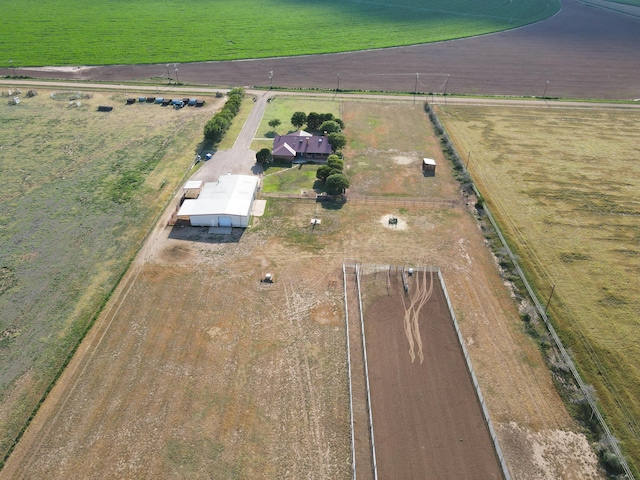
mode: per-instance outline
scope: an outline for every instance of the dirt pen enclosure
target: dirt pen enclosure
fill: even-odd
[[[368,393],[375,462],[368,466],[365,457],[356,458],[358,474],[366,476],[374,469],[378,479],[423,478],[492,479],[503,478],[501,467],[462,349],[438,269],[429,267],[413,270],[411,275],[400,267],[358,266],[359,279],[355,278],[353,266],[347,281],[356,282],[355,293],[362,308],[363,330],[366,347],[365,359],[368,376]],[[350,315],[350,322],[360,323],[359,318]]]

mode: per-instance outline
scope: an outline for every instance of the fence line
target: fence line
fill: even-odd
[[[362,303],[359,266],[356,262],[355,268],[359,307],[360,318],[363,347],[363,354],[365,370],[365,375],[368,405],[369,415],[370,431],[372,450],[372,455],[374,480],[378,480],[377,464],[374,434],[370,388],[368,368],[366,344]]]
[[[554,328],[547,316],[546,309],[542,306],[525,276],[521,268],[502,233],[494,219],[485,202],[483,205],[483,209],[492,226],[496,232],[515,269],[517,274],[523,283],[531,299],[544,322],[547,329],[563,358],[570,370],[583,395],[589,404],[601,427],[609,443],[620,463],[628,480],[634,480],[635,478],[614,437],[611,432],[586,385],[582,379],[573,362],[563,345]],[[474,182],[471,185],[475,194],[478,198],[482,197]],[[439,128],[445,133],[447,132],[434,114],[434,116]],[[469,174],[465,164],[460,161],[463,173]],[[457,158],[461,159],[453,143],[451,146]]]
[[[461,201],[457,200],[438,198],[397,197],[375,196],[354,194],[345,195],[347,202],[352,203],[377,204],[407,206],[438,207],[444,207],[453,208],[459,205]]]
[[[340,197],[345,203],[362,204],[383,205],[428,207],[437,208],[454,208],[461,204],[460,200],[437,198],[399,197],[376,196],[353,194],[345,194]],[[274,193],[259,192],[260,198],[285,198],[316,201],[326,201],[335,200],[336,196],[318,194],[313,191],[306,191],[299,193]]]
[[[498,439],[492,424],[484,399],[467,350],[455,315],[452,306],[444,281],[441,271],[438,267],[437,271],[439,280],[444,293],[453,323],[465,360],[469,372],[471,376],[475,391],[482,410],[483,415],[491,437],[505,480],[511,480],[510,474],[507,467],[503,454],[500,447]]]
[[[347,291],[347,284],[346,267],[343,262],[343,281],[344,289],[346,329],[347,356],[348,372],[349,394],[350,423],[351,437],[352,463],[352,476],[353,480],[356,480],[356,467],[355,444],[354,424],[353,401],[352,385],[351,364],[351,359],[349,325],[349,321]]]
[[[619,447],[615,438],[612,434],[593,398],[572,360],[562,343],[548,317],[545,308],[539,301],[519,265],[507,242],[490,212],[485,204],[483,208],[492,226],[496,232],[517,273],[524,285],[539,314],[543,320],[563,359],[572,373],[575,380],[601,426],[609,444],[616,455],[626,475],[629,480],[634,480],[634,476]],[[479,194],[474,184],[473,188],[478,196]]]

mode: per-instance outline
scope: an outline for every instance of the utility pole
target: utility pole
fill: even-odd
[[[549,82],[547,79],[545,86],[542,98],[544,100],[546,96],[546,92],[549,84]]]
[[[177,64],[174,64],[174,66],[176,77],[176,81],[177,85],[179,83],[178,74],[178,68]]]
[[[415,105],[417,92],[417,88],[419,77],[419,73],[416,73],[416,77],[414,89],[414,102],[413,102]]]
[[[447,91],[449,75],[448,73],[445,82],[444,94],[445,100],[445,104],[447,103],[446,94],[447,96]]]
[[[340,89],[340,73],[338,73],[337,76],[337,87],[336,91],[339,91]]]
[[[274,72],[272,71],[269,72],[269,77],[268,77],[270,81],[270,89],[272,89],[272,83]]]

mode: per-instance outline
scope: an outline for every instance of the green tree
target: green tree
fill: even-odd
[[[333,122],[334,121],[339,125],[340,129],[340,130],[344,129],[345,125],[343,121],[341,119],[337,118],[333,118]]]
[[[216,115],[205,125],[204,132],[205,138],[211,141],[215,142],[219,142],[223,137],[229,127],[230,123],[225,117]]]
[[[320,131],[322,132],[333,133],[338,132],[341,130],[339,124],[336,122],[332,120],[328,120],[328,121],[323,122],[320,127]]]
[[[268,124],[272,129],[274,132],[278,126],[281,125],[281,121],[278,119],[273,119],[269,120]]]
[[[331,145],[334,152],[341,150],[346,144],[346,138],[343,134],[335,132],[336,133],[331,133],[327,136],[328,140]]]
[[[256,153],[256,162],[263,166],[265,166],[270,163],[271,163],[272,159],[272,155],[271,150],[267,148],[262,149]]]
[[[344,161],[341,159],[336,155],[330,155],[328,158],[327,162],[327,166],[335,170],[338,170],[340,174],[343,171],[344,167]]]
[[[333,169],[327,165],[321,165],[317,170],[316,174],[316,178],[317,178],[322,181],[325,182],[329,176],[330,175],[331,175]]]
[[[350,185],[349,181],[346,176],[340,173],[336,173],[329,175],[326,180],[325,184],[327,192],[332,195],[341,195]]]
[[[298,111],[293,114],[291,118],[291,123],[296,129],[300,129],[306,123],[307,119],[307,115],[303,112]]]
[[[320,114],[316,112],[310,112],[307,117],[307,126],[309,130],[315,131],[319,130],[320,127],[323,121],[323,116]]]

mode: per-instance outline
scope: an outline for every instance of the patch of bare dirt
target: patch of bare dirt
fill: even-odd
[[[407,221],[393,214],[385,214],[380,218],[379,223],[386,228],[393,230],[403,230],[407,229]]]
[[[532,478],[544,480],[552,480],[560,478],[568,480],[577,480],[598,479],[602,478],[602,473],[599,467],[597,458],[590,446],[586,437],[582,434],[564,430],[548,430],[536,431],[520,426],[515,421],[507,424],[501,424],[496,430],[501,444],[508,450],[507,459],[511,475],[515,478]]]

